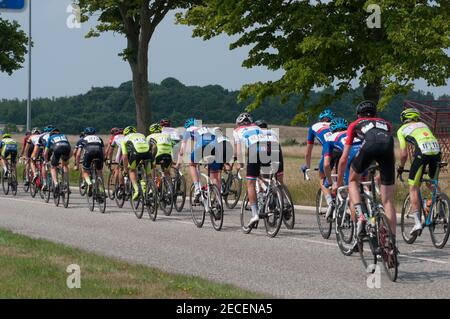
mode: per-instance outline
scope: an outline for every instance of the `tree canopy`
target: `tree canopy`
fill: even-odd
[[[268,96],[280,96],[284,102],[294,95],[302,95],[294,121],[303,121],[311,114],[351,91],[353,82],[364,88],[359,99],[370,99],[380,102],[381,107],[386,106],[393,97],[400,93],[406,93],[412,88],[414,80],[423,79],[431,86],[444,86],[450,76],[450,58],[446,51],[450,46],[450,2],[446,0],[427,1],[409,0],[402,1],[394,0],[365,1],[351,0],[321,1],[297,0],[205,0],[178,16],[178,22],[195,27],[192,35],[206,40],[224,33],[237,38],[231,45],[231,49],[250,46],[249,55],[242,65],[249,68],[263,66],[271,70],[284,70],[283,76],[278,81],[259,82],[243,86],[240,96],[241,101],[253,97],[250,109],[258,108]],[[337,87],[332,93],[323,95],[313,108],[306,109],[305,104],[310,98],[310,92],[316,88],[322,89],[331,86]],[[375,2],[380,8],[381,28],[374,27],[366,22],[373,15],[368,6]]]
[[[4,72],[10,75],[15,71],[21,68],[23,63],[25,60],[25,55],[27,52],[26,46],[28,39],[24,31],[20,30],[20,26],[17,21],[8,21],[0,18],[0,72]]]

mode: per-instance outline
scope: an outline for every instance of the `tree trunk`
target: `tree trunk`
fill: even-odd
[[[130,63],[132,71],[133,77],[133,91],[135,99],[136,113],[137,131],[143,134],[146,134],[151,122],[150,98],[149,95],[148,72],[148,49],[143,48],[139,48],[138,51],[137,63]]]
[[[381,95],[381,78],[377,78],[375,81],[366,85],[363,92],[364,98],[366,100],[370,100],[376,103],[378,103]]]

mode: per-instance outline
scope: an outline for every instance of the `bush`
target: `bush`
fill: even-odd
[[[283,147],[288,146],[296,146],[301,144],[294,138],[290,138],[281,143]]]

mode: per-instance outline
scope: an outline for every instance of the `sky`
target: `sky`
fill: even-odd
[[[34,46],[32,50],[32,97],[53,97],[70,96],[85,93],[92,87],[117,86],[124,82],[131,80],[131,72],[128,64],[118,56],[126,45],[126,41],[122,35],[107,33],[96,39],[84,39],[86,34],[95,21],[81,25],[81,28],[68,28],[67,21],[69,14],[66,9],[72,0],[33,0],[33,18],[32,25]],[[244,84],[259,81],[277,80],[282,75],[281,71],[275,72],[260,68],[247,69],[240,66],[248,53],[248,47],[230,51],[229,47],[232,39],[224,35],[208,41],[191,37],[192,32],[191,28],[174,24],[174,13],[170,13],[160,24],[151,42],[149,50],[149,78],[151,82],[159,83],[167,77],[174,77],[187,85],[203,85],[218,84],[230,90],[238,90]],[[23,68],[10,76],[0,73],[0,99],[27,98],[27,87],[28,61]],[[24,30],[28,33],[28,11],[9,12],[0,12],[2,19],[18,20]],[[450,92],[450,84],[446,87],[428,88],[424,82],[419,81],[415,88],[441,95]]]

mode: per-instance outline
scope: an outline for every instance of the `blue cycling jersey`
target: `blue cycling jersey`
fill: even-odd
[[[194,141],[194,148],[196,149],[205,147],[214,141],[215,141],[215,135],[211,133],[210,129],[208,127],[204,126],[205,127],[192,127],[188,128],[184,134],[183,139],[185,142],[190,140]]]
[[[50,148],[55,145],[58,144],[65,144],[70,145],[66,135],[62,134],[54,134],[49,137],[46,144],[46,148]]]
[[[316,139],[323,145],[325,144],[329,136],[332,134],[329,127],[330,126],[330,122],[318,122],[310,127],[308,133],[308,138],[307,140],[308,144],[314,144],[315,139]]]

